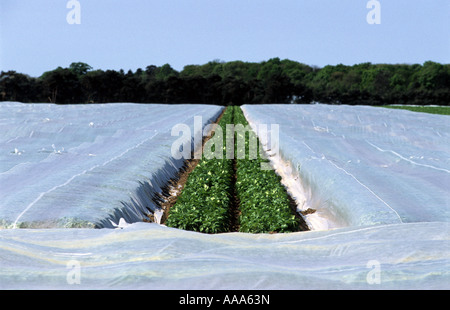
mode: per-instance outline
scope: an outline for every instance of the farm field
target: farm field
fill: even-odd
[[[233,107],[233,117],[222,116],[224,122],[248,122],[258,134],[258,125],[279,124],[279,154],[273,154],[273,138],[261,140],[270,161],[297,205],[297,211],[315,210],[304,217],[311,231],[279,233],[226,232],[211,234],[144,222],[146,211],[158,212],[154,197],[183,165],[182,160],[173,160],[170,147],[177,138],[170,131],[178,123],[189,125],[193,137],[199,133],[193,117],[203,115],[201,127],[216,119],[222,111],[222,107],[205,105],[141,105],[127,104],[66,106],[1,103],[0,108],[1,186],[0,224],[1,289],[130,289],[448,289],[450,256],[449,241],[450,127],[447,116],[368,107],[315,105],[246,105],[241,108]],[[242,176],[256,174],[245,157],[237,160],[237,170],[241,159]],[[225,175],[230,175],[230,163],[225,158],[218,169]],[[79,266],[78,282],[67,276],[74,264]],[[229,198],[217,191],[218,202],[209,205],[219,207]],[[209,170],[200,170],[207,161],[201,160],[198,173],[208,175]],[[199,210],[206,202],[206,198],[193,203]],[[240,197],[241,202],[252,197],[251,192]],[[266,191],[260,187],[252,190],[256,195]],[[263,211],[270,202],[258,202]],[[227,184],[220,183],[217,188],[226,188]],[[211,175],[221,180],[216,172]]]
[[[167,226],[209,233],[236,231],[254,233],[283,232],[292,232],[301,230],[299,220],[291,209],[289,197],[279,178],[273,170],[261,170],[261,163],[268,162],[257,150],[257,138],[253,132],[244,130],[248,124],[240,108],[236,106],[227,107],[218,125],[220,129],[204,147],[209,149],[210,145],[221,150],[220,154],[211,158],[204,153],[201,160],[191,174],[180,196],[168,213]],[[250,141],[255,141],[255,154],[251,154]],[[219,132],[217,145],[209,142],[213,141]],[[228,125],[233,125],[233,131],[227,132]],[[229,151],[235,156],[226,156]],[[232,140],[232,147],[226,143]],[[235,219],[232,218],[238,213]]]
[[[446,115],[450,115],[450,107],[446,106],[398,106],[392,105],[390,106],[384,106],[385,108],[402,109],[408,110],[410,111],[427,113],[436,114]]]

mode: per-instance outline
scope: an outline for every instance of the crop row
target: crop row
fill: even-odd
[[[230,216],[229,207],[231,201],[232,187],[233,161],[224,157],[221,159],[212,158],[208,160],[203,153],[202,158],[189,176],[184,188],[173,207],[169,211],[169,216],[165,225],[182,229],[207,233],[214,233],[227,232],[229,229]],[[232,123],[232,114],[231,110],[227,109],[218,124],[225,133],[226,124]],[[225,134],[223,137],[225,141]]]
[[[231,106],[226,109],[219,123],[223,137],[223,147],[228,144],[230,140],[234,142],[234,159],[226,159],[226,147],[223,148],[223,159],[216,158],[207,159],[204,154],[197,166],[189,176],[183,191],[175,204],[170,210],[166,225],[182,229],[210,233],[229,232],[232,220],[231,204],[235,203],[232,197],[235,193],[239,202],[239,216],[238,221],[239,231],[254,233],[299,231],[299,221],[291,211],[289,198],[285,188],[281,185],[279,176],[272,170],[261,170],[261,163],[267,161],[258,153],[256,159],[250,152],[250,141],[258,141],[253,131],[249,130],[235,130],[233,139],[226,139],[226,124],[249,126],[239,106]],[[245,150],[238,149],[238,141],[245,141]]]
[[[299,230],[299,221],[291,210],[289,197],[284,187],[281,183],[281,178],[276,174],[274,170],[261,170],[261,163],[267,161],[258,151],[257,159],[250,159],[250,143],[253,138],[249,136],[256,134],[252,131],[236,131],[236,135],[246,135],[245,140],[246,150],[244,159],[237,159],[236,180],[236,190],[240,203],[241,214],[239,219],[241,232],[261,233],[268,232],[290,232]],[[241,124],[248,127],[248,123],[239,107],[235,107],[234,120],[234,125]],[[236,145],[240,137],[235,137]]]

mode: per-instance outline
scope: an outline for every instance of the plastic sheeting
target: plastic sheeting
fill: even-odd
[[[322,106],[277,106],[245,106],[252,121],[280,124],[280,149],[284,159],[292,160],[293,173],[298,172],[305,203],[347,227],[287,234],[255,234],[233,233],[211,235],[179,230],[150,223],[128,224],[120,212],[115,222],[120,228],[113,229],[63,228],[37,229],[0,229],[0,289],[275,289],[449,289],[450,263],[447,180],[449,131],[446,118],[378,108]],[[0,175],[14,177],[35,189],[9,187],[22,195],[7,195],[11,212],[2,204],[2,216],[10,214],[9,223],[44,193],[20,218],[25,220],[28,214],[42,218],[36,211],[40,201],[44,213],[59,219],[71,213],[54,202],[61,201],[68,203],[85,195],[103,202],[101,211],[93,204],[87,209],[76,207],[71,209],[78,215],[96,214],[99,219],[112,212],[114,201],[101,196],[104,188],[111,188],[115,198],[130,202],[130,188],[138,201],[136,181],[142,177],[154,183],[151,175],[166,162],[167,151],[161,151],[170,140],[155,140],[173,121],[189,123],[193,113],[218,113],[217,107],[161,107],[162,112],[154,107],[128,105],[88,107],[52,107],[52,112],[43,113],[47,106],[7,104],[1,108],[1,138],[2,162],[9,165]],[[80,191],[76,181],[83,178],[97,184],[96,193]],[[26,176],[38,164],[42,182],[28,182]],[[65,157],[80,158],[73,167],[57,163]],[[79,125],[67,135],[54,135],[55,131],[69,131],[73,123]],[[51,125],[47,132],[34,128],[41,122]],[[32,136],[39,137],[42,144],[29,144]],[[97,125],[104,133],[88,134]],[[110,120],[106,108],[117,111]],[[128,125],[112,125],[128,119]],[[16,111],[5,117],[6,109]],[[2,195],[7,184],[2,180]],[[150,139],[157,129],[159,134]],[[22,114],[29,110],[28,118]],[[51,183],[52,175],[57,182]]]
[[[261,124],[279,124],[279,158],[292,166],[293,174],[298,176],[298,183],[291,186],[301,188],[296,192],[300,210],[310,208],[317,210],[312,216],[320,216],[328,221],[319,223],[319,229],[335,227],[418,222],[450,221],[450,118],[446,116],[365,106],[340,106],[316,104],[314,105],[249,105],[243,107],[246,115],[252,125],[257,128]],[[271,141],[266,141],[270,147]]]
[[[189,126],[193,138],[194,129],[200,132],[203,128],[194,128],[194,116],[201,116],[203,126],[217,117],[223,108],[217,106],[195,105],[172,105],[154,104],[150,105],[128,104],[65,105],[6,103],[0,105],[0,170],[0,227],[29,227],[33,228],[70,227],[114,227],[122,217],[129,223],[142,221],[149,210],[155,210],[155,203],[152,199],[183,164],[183,160],[176,160],[171,155],[172,144],[180,137],[171,135],[172,128],[178,123]]]
[[[344,228],[328,231],[316,231],[286,234],[253,234],[233,233],[212,235],[183,231],[148,223],[136,223],[121,229],[34,229],[0,230],[0,289],[189,289],[271,289],[275,290],[292,289],[448,289],[450,281],[448,223],[419,223],[380,225],[370,227]]]

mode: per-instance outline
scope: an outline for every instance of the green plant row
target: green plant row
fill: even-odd
[[[236,131],[235,144],[235,150],[238,151],[237,144],[239,139],[238,135],[246,135],[245,142],[246,146],[244,159],[237,159],[236,182],[236,190],[240,205],[241,216],[239,220],[241,232],[257,233],[278,232],[291,232],[299,230],[299,220],[292,213],[290,205],[290,201],[286,190],[280,182],[280,177],[276,174],[274,170],[261,170],[261,163],[269,161],[262,157],[258,150],[257,159],[251,159],[250,149],[249,144],[252,140],[250,136],[256,134],[252,131]],[[241,124],[247,127],[248,123],[239,107],[235,107],[234,114],[234,125]]]
[[[166,225],[182,229],[207,233],[218,233],[230,231],[231,215],[230,209],[234,187],[240,204],[239,231],[251,233],[286,232],[299,231],[299,220],[292,214],[288,194],[280,182],[280,177],[272,170],[261,170],[261,163],[268,161],[259,154],[258,140],[252,130],[236,130],[234,134],[234,157],[236,161],[236,183],[233,185],[233,159],[226,159],[226,147],[229,140],[226,136],[226,124],[249,126],[239,106],[229,106],[219,122],[223,135],[223,159],[216,158],[208,159],[203,155],[197,166],[189,176],[182,193],[175,204],[170,210]],[[257,153],[255,159],[250,151],[250,143],[256,143]],[[239,150],[239,141],[245,141],[245,150]]]
[[[209,233],[214,233],[227,232],[229,229],[230,216],[229,208],[232,192],[232,184],[233,164],[231,159],[226,159],[225,154],[222,159],[208,159],[202,154],[202,158],[189,176],[182,193],[178,198],[174,206],[170,209],[168,218],[166,222],[166,226],[187,230]],[[232,122],[232,111],[227,109],[220,120],[219,125],[225,133],[226,125]],[[225,147],[225,141],[222,143]],[[225,140],[225,135],[222,137]]]

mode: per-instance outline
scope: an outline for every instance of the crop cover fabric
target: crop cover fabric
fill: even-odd
[[[367,227],[349,227],[326,231],[315,231],[284,234],[255,234],[233,233],[211,235],[179,230],[150,223],[136,223],[121,229],[30,229],[0,230],[0,289],[149,289],[153,290],[184,289],[190,290],[231,289],[448,289],[450,281],[448,235],[448,223],[421,223],[378,225]]]
[[[329,204],[342,225],[335,229],[284,234],[257,234],[231,233],[212,235],[185,231],[149,223],[127,224],[122,215],[116,215],[115,224],[122,217],[120,228],[92,229],[88,228],[0,229],[0,289],[322,289],[449,289],[450,277],[449,267],[450,259],[448,213],[448,187],[433,181],[437,174],[441,183],[447,180],[440,173],[448,169],[448,127],[446,118],[366,107],[306,106],[277,106],[244,106],[252,121],[280,124],[281,153],[297,166],[304,183],[317,190],[312,196],[318,207]],[[123,105],[65,107],[8,103],[1,107],[1,124],[2,178],[9,174],[16,178],[12,185],[2,180],[2,193],[10,203],[0,209],[9,226],[25,208],[43,193],[43,197],[25,212],[18,223],[27,218],[50,222],[67,217],[80,218],[91,223],[112,213],[114,200],[131,201],[129,189],[136,196],[137,180],[141,177],[155,185],[153,174],[166,164],[172,139],[153,140],[176,121],[189,123],[195,113],[215,115],[221,110],[216,107],[163,106]],[[72,216],[56,201],[70,204],[84,194],[103,206],[99,211],[96,204],[75,204]],[[95,194],[78,188],[77,178],[85,178],[98,185]],[[108,169],[109,161],[115,157],[128,159]],[[26,180],[31,171],[43,180],[33,182]],[[67,166],[57,162],[65,157],[72,158]],[[416,201],[428,201],[425,207],[417,209]],[[399,217],[379,199],[373,193],[385,201],[398,213]],[[103,133],[88,134],[96,125]],[[112,188],[104,198],[98,190]],[[22,195],[13,195],[4,190],[5,186]],[[34,209],[43,201],[42,214]],[[34,144],[30,140],[34,135],[42,142]],[[71,132],[65,135],[55,135],[55,131]],[[21,188],[21,181],[34,189]],[[411,187],[407,187],[407,180],[415,180]],[[401,197],[397,198],[389,191],[396,191]],[[86,213],[81,205],[90,205]],[[113,119],[107,118],[115,110]],[[408,202],[415,204],[408,210]],[[14,209],[20,203],[22,210]],[[86,134],[90,141],[83,141]],[[436,219],[436,211],[442,215]]]
[[[119,104],[71,105],[0,103],[0,153],[1,159],[0,182],[0,227],[6,228],[19,227],[41,228],[64,227],[115,227],[121,218],[130,223],[143,220],[143,216],[156,208],[152,198],[183,164],[183,160],[175,160],[171,155],[172,144],[180,137],[171,135],[172,128],[177,124],[186,124],[194,136],[194,116],[201,116],[203,126],[218,116],[223,108],[217,106],[195,105],[170,105],[158,104],[144,105],[124,103]]]
[[[264,124],[279,124],[279,155],[282,160],[291,164],[302,185],[304,192],[303,196],[304,203],[329,220],[332,227],[359,226],[366,225],[440,221],[450,222],[450,118],[445,116],[376,107],[314,104],[315,105],[248,105],[243,107],[244,112],[254,127]]]

